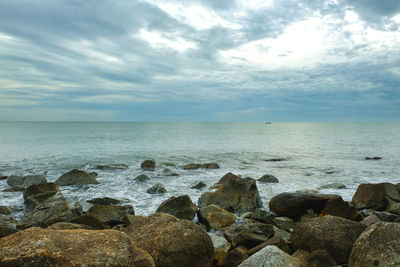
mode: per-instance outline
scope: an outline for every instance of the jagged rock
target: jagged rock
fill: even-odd
[[[274,235],[273,237],[257,246],[253,248],[248,251],[248,255],[251,255],[259,251],[265,247],[271,245],[275,246],[282,250],[283,251],[289,254],[291,254],[291,250],[287,241],[282,238],[282,237],[278,235]]]
[[[324,189],[345,189],[347,188],[344,184],[340,183],[331,183],[329,184],[323,185],[319,187],[319,190]]]
[[[191,185],[191,189],[197,189],[199,190],[207,186],[204,182],[200,181],[196,181]]]
[[[260,198],[255,180],[250,178],[241,178],[231,173],[228,173],[220,179],[218,183],[212,186],[217,189],[213,192],[207,192],[203,193],[199,199],[199,207],[204,207],[209,205],[214,204],[225,210],[233,212],[242,213],[256,209],[262,207],[262,203]]]
[[[59,186],[77,185],[94,184],[99,184],[99,182],[95,179],[96,175],[93,173],[88,173],[85,171],[73,169],[72,171],[65,173],[59,177],[56,183]]]
[[[83,214],[72,219],[70,222],[76,224],[85,225],[96,230],[109,229],[110,229],[110,226],[104,224],[99,220],[90,215],[86,214]]]
[[[2,215],[0,213],[0,238],[7,236],[16,232],[17,231],[16,228],[17,221],[13,219],[6,217],[8,216]]]
[[[275,196],[270,200],[269,205],[270,209],[274,212],[280,216],[283,216],[295,219],[300,217],[305,214],[306,214],[308,209],[311,209],[318,213],[320,213],[329,199],[337,197],[337,195],[328,195],[309,193],[282,193]]]
[[[11,209],[5,206],[0,206],[0,214],[3,215],[10,215],[12,213]]]
[[[225,227],[229,226],[235,222],[236,218],[236,216],[230,212],[227,211],[222,209],[215,205],[210,205],[199,209],[198,214],[199,221],[203,223],[208,227],[216,230],[220,230]]]
[[[142,174],[133,179],[138,182],[143,182],[151,179],[147,176],[148,175]]]
[[[88,210],[87,215],[94,217],[102,223],[107,225],[114,226],[118,224],[123,224],[123,220],[126,214],[129,214],[134,215],[134,208],[130,205],[119,206],[94,204],[95,205]]]
[[[376,215],[371,215],[369,216],[368,216],[361,221],[361,223],[367,226],[367,227],[371,225],[381,221]]]
[[[109,205],[116,205],[121,203],[122,201],[123,200],[107,197],[103,197],[99,198],[95,198],[90,200],[85,201],[92,204]]]
[[[193,220],[196,214],[197,210],[197,206],[193,203],[188,195],[184,195],[182,196],[176,197],[172,197],[168,199],[161,203],[156,212],[162,212],[170,214],[180,219]]]
[[[252,219],[265,223],[272,223],[273,219],[278,216],[273,213],[259,208],[258,208],[254,210],[251,217]]]
[[[381,211],[385,210],[387,208],[390,201],[400,202],[400,195],[399,191],[395,185],[390,183],[380,183],[378,184],[360,184],[357,189],[352,199],[352,203],[359,209],[372,209],[376,210]]]
[[[400,224],[396,223],[392,223],[378,222],[369,227],[359,237],[354,244],[350,257],[349,263],[349,267],[368,266],[400,266]]]
[[[162,171],[162,175],[167,176],[179,176],[179,174],[174,172],[171,170],[167,168],[166,168]]]
[[[162,194],[167,192],[167,191],[164,186],[160,183],[158,183],[154,185],[147,190],[147,193],[152,194]]]
[[[268,183],[279,183],[279,181],[275,176],[268,174],[266,174],[264,175],[256,181],[259,181],[257,182]]]
[[[309,220],[302,221],[296,224],[291,236],[291,242],[296,249],[303,249],[309,251],[313,251],[323,249],[329,253],[338,264],[347,263],[354,243],[360,234],[365,230],[366,226],[358,222],[353,221],[338,217],[328,215],[321,218],[317,218]]]
[[[245,247],[241,246],[234,249],[227,253],[226,257],[224,258],[222,262],[221,267],[235,267],[239,265],[241,263],[248,258],[247,251],[247,250]]]
[[[256,266],[271,267],[281,266],[290,267],[301,267],[300,261],[296,258],[291,256],[285,252],[281,250],[275,246],[267,246],[251,256],[239,265],[241,267],[252,267]]]
[[[51,225],[52,226],[47,227],[47,229],[58,230],[67,230],[78,229],[95,230],[95,229],[87,225],[82,224],[78,224],[66,222],[60,222],[56,223]]]
[[[151,160],[146,160],[141,163],[141,168],[145,170],[154,170],[156,165],[155,161]]]
[[[0,266],[100,266],[155,266],[151,257],[145,252],[132,245],[128,236],[123,232],[112,230],[95,231],[85,230],[55,230],[38,228],[34,227],[0,239]]]
[[[2,190],[2,192],[20,192],[24,191],[25,188],[21,186],[16,186]]]
[[[310,253],[307,258],[307,267],[328,267],[337,266],[337,264],[327,251],[323,250],[317,250]]]
[[[31,211],[37,206],[43,203],[52,197],[57,194],[61,194],[59,189],[57,185],[53,183],[44,183],[40,184],[36,184],[29,187],[24,190],[23,193],[24,201],[26,205],[27,209],[27,211]]]
[[[95,168],[99,170],[126,170],[128,169],[128,165],[124,164],[111,164],[107,165],[97,165]]]
[[[242,245],[249,249],[250,249],[266,241],[274,235],[273,226],[268,224],[257,223],[253,224],[235,224],[228,227],[223,228],[224,235],[227,239],[231,243],[233,247],[237,247]]]
[[[222,265],[222,262],[231,248],[231,244],[227,241],[221,232],[217,232],[213,233],[209,232],[207,234],[209,235],[212,241],[214,248],[214,257],[213,259],[214,265],[218,265],[216,266]]]
[[[157,266],[171,267],[180,266],[196,267],[204,266],[212,261],[214,248],[211,240],[205,231],[191,221],[179,219],[171,215],[163,213],[157,213],[136,222],[127,227],[126,231],[135,245],[148,252],[153,258]]]
[[[30,185],[45,183],[47,182],[46,177],[42,175],[31,175],[27,176],[9,176],[7,179],[7,184],[11,186],[12,187],[16,186],[27,187],[32,186]]]
[[[294,228],[295,223],[294,223],[293,219],[286,217],[277,217],[273,219],[273,224],[279,228],[279,229],[287,231],[288,230],[292,228]]]
[[[327,201],[326,205],[325,206],[320,215],[320,217],[327,215],[329,215],[341,217],[347,219],[358,221],[362,220],[363,216],[361,214],[353,205],[346,202],[341,198],[343,197],[336,197],[338,198],[333,198]]]

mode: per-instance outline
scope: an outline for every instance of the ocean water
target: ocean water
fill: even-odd
[[[199,197],[206,189],[200,190],[190,189],[191,184],[199,179],[210,186],[228,172],[246,177],[259,178],[265,174],[271,174],[277,177],[281,183],[275,184],[257,183],[264,207],[268,210],[268,201],[275,195],[279,193],[306,189],[317,190],[322,193],[333,193],[341,195],[345,200],[350,200],[359,184],[383,182],[400,183],[400,123],[273,123],[269,125],[262,123],[148,123],[80,122],[0,122],[0,173],[7,175],[45,174],[48,181],[54,181],[62,174],[73,169],[80,169],[97,172],[100,184],[80,187],[61,187],[61,191],[71,200],[83,202],[92,198],[106,196],[124,199],[134,206],[136,214],[148,215],[155,212],[160,203],[170,197],[187,193],[196,204]],[[0,192],[0,205],[7,205],[23,211],[23,198],[20,192]],[[183,165],[190,163],[208,163],[215,162],[222,168],[214,170],[182,170]],[[153,195],[146,193],[147,189],[156,183],[162,183],[169,192],[161,195]],[[139,164],[146,159],[154,159],[157,164],[156,170],[151,172],[142,171]],[[129,165],[128,170],[97,170],[95,165],[121,164]],[[318,189],[322,186],[333,182],[344,183],[348,189]],[[133,178],[144,173],[152,179],[143,183],[136,182]],[[175,177],[165,177],[162,172],[166,167],[180,175]],[[366,156],[380,156],[383,160],[373,161],[365,160]],[[6,180],[0,180],[0,191],[8,187]],[[282,158],[286,161],[274,162],[265,161],[272,158]]]

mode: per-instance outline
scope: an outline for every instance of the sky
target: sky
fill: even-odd
[[[235,121],[239,122],[268,121],[345,121],[400,121],[400,0],[394,0],[202,0],[56,0],[0,0],[0,121]]]

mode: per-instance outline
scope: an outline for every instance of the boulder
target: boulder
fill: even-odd
[[[97,165],[95,168],[99,170],[127,170],[129,166],[125,164],[110,164],[108,165]]]
[[[209,235],[212,241],[214,248],[214,254],[213,265],[211,266],[217,266],[221,265],[223,260],[225,259],[226,255],[230,250],[231,249],[231,245],[224,237],[221,233],[222,232],[217,232],[213,233],[209,232],[207,234]]]
[[[141,163],[141,168],[145,170],[154,170],[156,165],[155,161],[151,160],[146,160]]]
[[[372,215],[368,216],[361,221],[361,223],[362,223],[368,227],[369,226],[376,223],[382,221],[375,215]]]
[[[148,175],[142,174],[133,179],[138,182],[143,182],[151,179],[147,176]]]
[[[171,170],[167,168],[166,168],[162,171],[162,175],[165,176],[179,176],[179,174],[175,172],[174,172]]]
[[[347,219],[358,221],[360,221],[364,218],[358,210],[351,204],[343,200],[342,197],[338,196],[338,197],[328,200],[324,208],[319,216],[321,217],[327,215],[329,215],[341,217]]]
[[[372,225],[360,235],[354,244],[350,257],[349,263],[349,267],[362,266],[400,266],[400,224],[394,223],[379,222]]]
[[[239,265],[241,263],[248,258],[247,252],[248,252],[246,248],[242,246],[240,246],[228,252],[222,262],[221,267],[235,267]]]
[[[170,198],[161,203],[156,212],[162,212],[170,214],[180,219],[184,219],[192,221],[194,218],[196,214],[197,210],[197,206],[193,203],[188,195],[182,195],[184,196],[172,197]]]
[[[285,252],[281,250],[275,246],[267,246],[251,256],[239,265],[241,267],[252,267],[256,266],[271,267],[281,266],[290,267],[301,267],[300,261],[296,258],[291,256]]]
[[[59,188],[58,187],[55,183],[42,183],[40,184],[36,184],[26,188],[25,189],[23,192],[23,194],[24,200],[25,200],[31,196],[34,195],[52,192],[53,193],[55,194],[60,192]]]
[[[99,182],[95,179],[96,175],[93,173],[89,173],[85,171],[75,169],[71,171],[66,173],[65,173],[59,177],[56,183],[59,186],[77,185],[94,184],[99,184]]]
[[[236,224],[226,227],[222,229],[227,240],[231,243],[233,247],[244,246],[249,249],[250,249],[266,241],[275,234],[273,230],[272,225],[264,224],[259,223],[263,226],[266,226],[265,229],[257,229],[255,225],[253,225],[251,230],[250,225],[246,224]]]
[[[287,241],[285,241],[282,237],[278,235],[274,235],[273,237],[257,246],[253,248],[248,251],[248,255],[251,255],[259,251],[265,247],[271,245],[278,247],[280,249],[285,252],[289,254],[291,254],[291,249]]]
[[[136,224],[144,222],[147,220],[147,216],[141,216],[127,214],[124,218],[124,224],[128,226],[132,224]]]
[[[199,207],[204,207],[209,205],[214,204],[225,210],[233,212],[242,213],[256,209],[262,207],[262,203],[257,189],[256,180],[249,178],[241,178],[231,173],[228,173],[220,179],[218,183],[212,186],[217,189],[213,192],[207,192],[203,193],[199,199]]]
[[[204,182],[200,181],[196,181],[191,185],[191,189],[197,189],[199,190],[207,186]]]
[[[156,184],[149,188],[146,192],[150,194],[162,194],[167,192],[167,191],[164,186],[160,183],[156,183]]]
[[[20,192],[24,191],[25,188],[21,186],[16,186],[8,188],[7,188],[1,191],[4,192]]]
[[[307,263],[308,257],[310,253],[304,250],[300,249],[296,250],[292,255],[292,257],[294,257],[298,259],[301,263],[302,267],[307,267]]]
[[[107,225],[114,226],[119,224],[123,224],[123,220],[126,214],[129,214],[134,215],[134,208],[130,205],[119,206],[109,205],[104,205],[96,204],[88,210],[87,215],[92,216],[92,217],[97,219],[98,220],[102,223]]]
[[[361,233],[365,230],[366,226],[358,222],[353,221],[338,217],[328,215],[321,218],[317,218],[309,220],[304,220],[296,224],[291,236],[291,242],[296,249],[303,249],[309,251],[313,251],[322,249],[328,252],[338,264],[342,264],[347,263],[354,243]]]
[[[58,230],[67,230],[78,229],[95,230],[95,229],[87,225],[82,224],[78,224],[66,222],[59,222],[47,227],[47,229]]]
[[[0,215],[10,215],[12,213],[11,209],[5,206],[0,206]]]
[[[266,174],[264,175],[256,181],[259,181],[257,182],[268,183],[279,183],[279,181],[275,176],[268,174]]]
[[[360,184],[357,189],[352,199],[352,203],[359,209],[372,209],[376,210],[381,211],[385,210],[388,206],[390,200],[391,201],[400,202],[400,194],[398,189],[395,184],[387,183],[381,183],[377,184]]]
[[[230,212],[227,211],[222,209],[215,205],[210,205],[199,209],[198,214],[198,218],[200,222],[204,223],[208,227],[215,230],[220,230],[225,227],[232,225],[235,221],[236,220],[236,216]]]
[[[171,215],[163,213],[155,213],[155,214],[133,223],[125,229],[135,245],[148,252],[153,258],[157,266],[165,266],[163,267],[174,266],[191,267],[204,266],[212,261],[214,248],[211,240],[204,230],[191,221],[179,219]]]
[[[337,266],[337,264],[327,251],[323,250],[317,250],[310,253],[307,258],[307,267],[328,267]]]
[[[283,216],[295,219],[300,217],[305,214],[306,214],[308,209],[311,209],[318,213],[320,213],[324,207],[327,201],[332,198],[337,197],[337,195],[328,195],[309,193],[282,193],[275,196],[270,200],[269,204],[270,210],[274,212],[280,216]]]
[[[106,225],[96,218],[92,217],[92,216],[87,214],[83,214],[83,215],[78,216],[69,221],[71,222],[70,223],[88,226],[89,227],[96,230],[109,229],[110,229],[110,225]]]
[[[16,229],[17,221],[8,217],[4,215],[0,215],[0,238],[7,236],[16,232],[18,231]]]
[[[99,198],[95,198],[90,200],[85,201],[92,204],[109,205],[116,205],[121,203],[122,201],[123,200],[107,197],[103,197]]]
[[[0,240],[0,266],[7,266],[100,266],[155,266],[151,257],[145,252],[132,245],[129,238],[125,233],[113,230],[94,231],[86,230],[59,230],[45,229],[33,227],[6,237]]]
[[[27,187],[32,186],[30,185],[45,183],[47,182],[46,177],[42,175],[31,175],[27,176],[9,176],[7,179],[7,184],[11,186],[12,187],[16,186]]]

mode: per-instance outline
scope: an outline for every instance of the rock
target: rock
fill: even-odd
[[[5,180],[9,177],[7,176],[6,176],[0,173],[0,180]]]
[[[271,212],[261,209],[258,208],[253,211],[252,216],[251,218],[258,221],[265,223],[272,223],[273,219],[277,216]]]
[[[200,164],[188,164],[184,166],[183,169],[186,170],[193,170],[198,169],[200,168]]]
[[[124,164],[111,164],[107,165],[97,165],[95,168],[99,170],[126,170],[128,169],[128,165]]]
[[[287,231],[288,230],[294,228],[295,223],[294,223],[293,219],[286,217],[277,217],[273,219],[273,224],[279,228],[279,229]]]
[[[347,188],[344,184],[340,183],[331,183],[329,184],[323,185],[319,187],[319,190],[324,189],[345,189]]]
[[[214,248],[211,240],[205,231],[191,221],[179,219],[171,215],[163,213],[156,213],[142,220],[134,223],[127,227],[126,231],[135,245],[148,252],[153,258],[157,266],[165,266],[163,267],[174,266],[191,267],[204,266],[212,261]]]
[[[380,160],[383,158],[379,157],[365,157],[365,160]]]
[[[155,266],[150,256],[143,251],[133,246],[128,237],[125,233],[113,230],[93,231],[78,229],[80,230],[56,230],[37,228],[35,227],[16,233],[5,238],[0,239],[0,266],[7,266],[100,266]]]
[[[207,164],[202,164],[201,166],[202,168],[211,169],[218,169],[220,168],[218,164],[216,163],[205,163]]]
[[[99,220],[90,215],[86,214],[84,214],[79,216],[78,216],[69,221],[71,222],[70,223],[82,225],[85,225],[96,230],[109,229],[110,229],[110,226],[104,224]]]
[[[0,238],[7,236],[16,232],[17,232],[16,227],[17,221],[16,221],[13,219],[6,217],[8,216],[2,215],[0,213]]]
[[[166,168],[162,171],[162,175],[167,176],[179,176],[179,174],[174,172],[171,170],[167,168]]]
[[[270,159],[266,159],[263,161],[268,162],[278,162],[285,161],[288,159],[282,158],[272,158]]]
[[[334,197],[338,197],[335,195],[328,195],[309,193],[282,193],[275,196],[270,200],[269,204],[270,210],[281,216],[283,216],[295,219],[302,216],[306,213],[308,209],[311,209],[318,213],[320,213],[328,200]]]
[[[290,240],[291,233],[287,232],[289,231],[282,230],[275,226],[273,226],[274,234],[274,236],[278,236],[282,237],[285,241],[289,242]]]
[[[357,189],[352,199],[352,203],[359,209],[372,209],[382,211],[386,209],[390,201],[400,202],[400,194],[397,188],[394,184],[386,183],[380,183],[378,184],[360,184]]]
[[[233,247],[237,247],[242,245],[249,249],[250,249],[266,241],[274,235],[272,225],[258,223],[267,227],[267,229],[257,229],[254,225],[252,230],[248,224],[236,224],[226,227],[222,229],[227,240],[231,243]],[[265,230],[261,232],[260,230]]]
[[[310,253],[307,258],[307,267],[328,267],[337,266],[337,264],[334,259],[330,256],[328,252],[324,250],[317,250]]]
[[[132,224],[136,224],[145,222],[147,220],[147,216],[140,216],[128,214],[125,216],[123,220],[124,224],[128,226]]]
[[[252,267],[256,266],[271,267],[283,266],[288,267],[301,267],[300,261],[296,258],[291,256],[285,252],[281,250],[275,246],[266,246],[266,247],[254,254],[244,261],[238,266],[243,267]]]
[[[2,192],[19,192],[24,191],[25,188],[21,186],[16,186],[2,190]]]
[[[0,206],[0,214],[3,215],[10,215],[12,213],[11,209],[5,206]]]
[[[75,169],[71,171],[66,173],[65,173],[59,177],[56,183],[59,186],[77,185],[94,184],[99,184],[99,183],[95,178],[96,176],[92,173],[88,173],[85,171]]]
[[[209,205],[214,204],[225,210],[233,212],[242,213],[256,209],[262,207],[262,203],[260,198],[255,180],[250,178],[241,178],[231,173],[229,173],[222,177],[218,183],[213,186],[217,190],[214,192],[207,192],[203,193],[199,199],[199,207],[204,207]]]
[[[17,228],[22,229],[35,226],[46,227],[51,225],[57,222],[66,221],[70,220],[78,215],[73,207],[71,207],[69,203],[61,193],[58,193],[53,196],[41,204],[37,206],[31,211],[25,214],[18,223]]]
[[[211,233],[207,233],[210,237],[212,241],[214,248],[214,253],[213,266],[217,266],[222,265],[222,261],[225,259],[226,255],[229,251],[231,248],[231,244],[225,239],[223,235],[218,232],[213,233],[209,232]]]
[[[354,244],[349,261],[349,267],[362,266],[400,266],[400,224],[394,223],[378,222],[369,227],[359,237]]]
[[[320,215],[320,217],[327,215],[329,215],[341,217],[347,219],[358,221],[360,221],[364,218],[361,214],[353,205],[346,202],[341,198],[343,197],[337,197],[329,200],[327,202],[325,206]]]
[[[95,229],[87,225],[82,224],[78,224],[66,222],[59,222],[47,227],[47,229],[58,230],[67,230],[78,229],[95,230]]]
[[[147,176],[148,175],[142,174],[133,179],[138,182],[143,182],[151,179]]]
[[[154,185],[147,190],[147,193],[152,194],[162,194],[167,192],[167,191],[164,186],[160,183],[158,183]]]
[[[299,249],[295,251],[296,252],[292,254],[292,257],[294,257],[298,259],[301,263],[301,264],[303,267],[307,267],[307,263],[308,257],[310,253],[304,250],[300,249]]]
[[[219,169],[219,165],[216,163],[210,163],[200,164],[192,163],[184,166],[184,170],[193,170],[201,168],[208,169]]]
[[[247,251],[246,247],[240,246],[227,253],[227,254],[223,261],[222,262],[221,267],[234,267],[239,266],[240,262],[241,263],[248,258]]]
[[[60,193],[60,191],[58,187],[55,183],[43,183],[39,184],[36,184],[26,188],[23,193],[24,200],[25,200],[31,196],[39,194],[47,193],[51,192],[55,194],[58,193]]]
[[[366,217],[372,215],[376,215],[381,221],[388,222],[400,222],[400,216],[387,212],[381,212],[373,210],[367,209],[361,210],[361,214]]]
[[[184,219],[192,221],[194,218],[196,214],[197,210],[197,206],[193,203],[188,195],[184,195],[182,196],[176,197],[172,197],[168,199],[161,203],[156,212],[162,212],[170,214],[180,219]]]
[[[279,181],[275,176],[268,174],[266,174],[264,175],[256,181],[259,181],[257,182],[268,183],[279,183]]]
[[[199,190],[207,186],[204,182],[200,181],[196,181],[191,185],[191,189],[197,189]]]
[[[9,176],[7,179],[7,184],[11,186],[12,187],[17,186],[28,187],[35,184],[46,183],[47,181],[45,176],[41,175],[30,175],[28,176]]]
[[[33,195],[29,197],[25,200],[26,207],[28,212],[31,211],[37,206],[43,203],[52,197],[56,194],[58,194],[55,192],[46,192],[48,193],[44,193]]]
[[[155,161],[151,160],[146,160],[141,163],[141,168],[145,170],[154,170],[156,165]]]
[[[280,249],[285,252],[289,254],[291,254],[291,250],[288,243],[280,236],[278,235],[276,235],[274,236],[268,240],[253,248],[248,251],[248,255],[251,255],[259,251],[265,247],[271,245],[278,247]]]
[[[381,221],[376,215],[371,215],[369,216],[368,216],[361,221],[361,223],[367,226],[367,227],[371,225]]]
[[[99,198],[95,198],[90,200],[85,201],[92,204],[109,205],[116,205],[121,203],[122,201],[118,199],[107,197],[103,197]]]
[[[107,225],[114,226],[118,224],[123,224],[123,219],[127,213],[128,214],[134,215],[134,208],[130,205],[119,206],[95,204],[95,205],[88,210],[87,215],[89,215],[97,219],[98,220],[102,223]]]
[[[220,230],[225,227],[232,225],[235,221],[237,217],[233,214],[227,211],[222,209],[215,205],[210,205],[199,209],[198,214],[199,221],[203,223],[208,227],[216,230]]]
[[[296,249],[303,249],[311,252],[317,250],[324,249],[329,253],[338,264],[342,264],[347,263],[354,243],[360,234],[365,230],[366,226],[358,222],[356,222],[339,217],[338,217],[328,215],[321,218],[317,218],[309,220],[302,221],[296,224],[291,236],[291,242]]]

